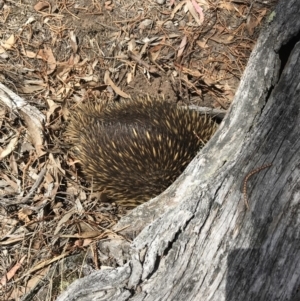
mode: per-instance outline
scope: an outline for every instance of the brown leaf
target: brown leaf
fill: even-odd
[[[48,2],[40,1],[35,5],[34,4],[34,9],[37,11],[45,10],[44,9],[49,7],[49,3]]]
[[[117,87],[111,79],[109,75],[110,74],[108,70],[107,69],[104,76],[104,80],[105,84],[109,85],[115,92],[116,93],[122,97],[125,98],[130,98],[130,96],[124,92],[118,87]]]
[[[39,50],[38,55],[40,55],[43,59],[43,60],[47,62],[48,68],[47,75],[48,73],[48,75],[53,73],[56,67],[56,60],[51,49],[47,46],[45,44],[44,49]]]
[[[196,11],[199,15],[200,19],[200,23],[202,23],[198,25],[201,25],[204,21],[204,15],[202,7],[201,8],[195,0],[192,0],[193,7],[194,7]]]
[[[18,216],[19,220],[25,222],[25,223],[29,223],[30,222],[30,218],[28,217],[32,214],[32,210],[25,208],[23,208],[18,211]]]
[[[7,49],[7,50],[12,48],[14,46],[15,42],[15,36],[12,34],[1,46],[6,49]]]
[[[12,299],[13,297],[13,300],[18,300],[20,299],[20,295],[23,295],[28,292],[35,287],[36,287],[37,284],[40,283],[45,276],[48,272],[50,268],[51,267],[47,267],[43,269],[39,271],[38,271],[34,274],[32,278],[31,277],[27,283],[26,281],[26,286],[16,286],[16,289],[18,290],[14,290],[11,296]]]
[[[75,31],[70,31],[69,34],[70,38],[70,42],[72,49],[74,53],[77,53],[78,47],[76,36],[74,32]]]
[[[39,157],[45,154],[46,153],[42,150],[43,146],[43,137],[40,129],[40,125],[35,124],[35,123],[31,117],[24,113],[23,112],[22,116],[27,126],[28,133],[32,143],[34,145],[36,152],[38,156]]]
[[[183,37],[181,42],[179,46],[177,57],[180,57],[183,53],[184,50],[187,43],[187,37],[185,34],[184,37]]]
[[[13,278],[16,273],[21,266],[24,261],[26,257],[26,256],[27,255],[23,256],[19,262],[12,268],[11,269],[6,275],[2,277],[0,281],[1,285],[6,285],[7,281],[8,281]]]
[[[194,4],[196,4],[195,0],[193,4],[190,0],[187,0],[186,3],[188,9],[191,14],[195,20],[198,25],[202,25],[202,24],[204,20],[204,16],[202,10],[198,5],[195,7]],[[202,13],[199,18],[199,16],[198,13],[200,13],[201,11]],[[199,10],[197,13],[196,8],[197,6],[197,11],[199,8]]]
[[[16,136],[10,140],[9,144],[2,150],[0,152],[0,160],[1,160],[7,156],[12,153],[12,152],[15,148],[18,142],[19,134],[16,135],[18,136]]]
[[[0,54],[2,54],[6,52],[6,51],[0,44]]]
[[[207,41],[208,40],[204,41],[198,41],[200,40],[196,41],[196,42],[200,48],[204,49],[208,48]]]
[[[11,154],[9,162],[10,164],[10,168],[13,175],[18,175],[18,165],[15,158],[14,154]]]
[[[235,10],[235,9],[234,5],[230,2],[221,2],[218,6],[219,8],[223,8],[229,11],[231,11]]]
[[[177,12],[178,11],[182,8],[183,4],[184,6],[186,2],[184,1],[180,1],[182,2],[178,2],[180,3],[176,5],[172,12],[170,16],[170,17],[172,20]]]
[[[202,75],[197,69],[191,70],[193,69],[189,69],[183,66],[176,63],[174,64],[176,68],[177,68],[182,72],[186,74],[188,74],[196,77],[200,77]]]
[[[36,53],[28,50],[24,50],[23,52],[22,50],[22,54],[23,54],[29,58],[32,58],[43,59],[43,57]]]
[[[60,231],[61,229],[68,220],[69,222],[69,220],[72,216],[72,215],[76,213],[77,212],[73,209],[72,209],[68,212],[67,212],[63,215],[58,223],[54,232],[54,235],[57,235]]]
[[[101,234],[103,233],[99,231],[90,231],[88,232],[78,233],[71,235],[60,235],[60,237],[67,238],[81,238],[85,239],[88,238],[92,238],[96,237]]]
[[[1,176],[10,187],[13,187],[11,188],[15,191],[13,192],[17,192],[19,188],[18,184],[10,179],[7,175],[3,174]]]
[[[34,93],[38,91],[44,90],[45,89],[47,85],[41,80],[28,80],[24,81],[25,86],[21,87],[22,92],[25,93]]]
[[[54,262],[58,261],[63,258],[67,257],[70,253],[70,251],[66,252],[65,252],[60,255],[48,260],[42,261],[37,264],[29,270],[22,276],[26,276],[39,270],[46,267],[47,266]]]
[[[247,22],[246,26],[250,36],[252,36],[256,27],[259,26],[260,23],[265,14],[266,14],[267,10],[265,8],[261,13],[259,17],[257,18],[251,15],[247,18]]]

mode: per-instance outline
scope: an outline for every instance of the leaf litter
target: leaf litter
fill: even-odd
[[[276,4],[275,0],[261,1],[199,0],[103,1],[87,0],[35,1],[31,0],[17,1],[0,1],[0,169],[0,277],[1,281],[0,300],[54,300],[72,281],[92,271],[87,266],[97,269],[120,264],[95,251],[96,241],[113,239],[121,241],[125,239],[111,230],[125,210],[105,201],[105,195],[92,189],[92,185],[81,176],[77,161],[68,151],[63,135],[68,117],[80,102],[101,100],[108,101],[148,94],[162,96],[167,100],[190,105],[195,105],[226,110],[230,105],[260,30]]]

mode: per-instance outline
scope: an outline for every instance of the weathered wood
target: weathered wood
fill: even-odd
[[[120,268],[96,272],[74,282],[57,300],[199,300],[245,300],[299,300],[300,275],[300,181],[300,83],[300,0],[282,0],[278,5],[275,18],[264,29],[252,54],[234,101],[218,132],[175,183],[159,197],[133,211],[121,221],[118,226],[132,225],[122,232],[130,237],[141,231],[129,247],[129,261]],[[244,179],[251,171],[269,163],[273,165],[253,175],[248,181],[249,211],[245,205],[243,193]]]

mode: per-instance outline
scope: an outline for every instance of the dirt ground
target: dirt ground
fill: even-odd
[[[0,82],[21,97],[44,116],[43,133],[40,137],[19,112],[0,104],[0,275],[1,281],[0,300],[40,300],[52,300],[75,279],[104,266],[95,249],[95,241],[118,236],[110,230],[124,212],[114,204],[100,202],[102,194],[90,193],[89,184],[77,174],[76,162],[67,151],[63,135],[68,117],[80,102],[101,99],[111,101],[133,98],[143,95],[162,96],[169,101],[227,110],[230,106],[249,57],[263,25],[272,12],[277,1],[241,0],[150,0],[108,1],[94,0],[18,1],[0,0]]]

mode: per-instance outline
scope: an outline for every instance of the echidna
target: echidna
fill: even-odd
[[[82,105],[72,114],[67,130],[67,136],[73,147],[73,151],[81,163],[83,172],[93,183],[94,189],[104,191],[108,197],[122,205],[132,207],[144,202],[164,191],[182,172],[200,149],[213,135],[217,127],[216,123],[210,118],[197,112],[186,109],[170,103],[161,99],[153,99],[149,97],[143,97],[136,99],[109,104],[90,104]]]

